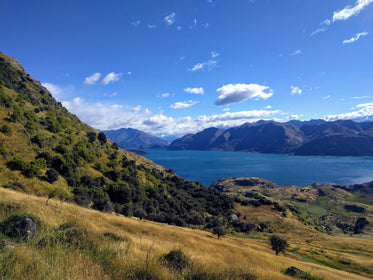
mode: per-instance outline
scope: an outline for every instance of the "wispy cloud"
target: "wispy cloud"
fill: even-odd
[[[171,105],[170,108],[173,109],[183,109],[188,108],[198,103],[198,101],[188,100],[190,101],[181,102],[177,102]]]
[[[302,94],[302,91],[299,87],[295,86],[292,85],[291,88],[291,95],[300,94]]]
[[[156,27],[156,25],[154,24],[149,24],[146,26],[150,29],[155,29]]]
[[[331,20],[329,19],[325,19],[324,21],[319,24],[322,25],[330,25],[331,24]]]
[[[107,85],[107,84],[115,82],[119,80],[122,74],[120,73],[116,73],[112,72],[108,74],[101,80],[101,84]]]
[[[188,69],[188,71],[194,72],[195,71],[202,70],[206,70],[210,71],[217,66],[217,62],[216,58],[221,55],[219,53],[215,51],[211,51],[210,55],[211,57],[211,59],[205,62],[198,63],[193,66],[193,67]]]
[[[217,66],[217,61],[212,59],[205,62],[201,63],[199,63],[195,64],[191,69],[187,69],[192,72],[200,70],[206,70],[210,71]]]
[[[164,18],[164,22],[168,25],[171,26],[175,21],[176,14],[173,12],[172,12]]]
[[[332,96],[328,95],[324,97],[321,99],[325,100],[330,98]]]
[[[333,15],[333,22],[340,20],[346,20],[352,16],[356,15],[362,11],[365,7],[372,3],[373,3],[373,0],[357,0],[354,6],[350,6],[350,5],[347,6],[343,9],[339,11],[334,12]]]
[[[191,94],[199,94],[203,95],[204,93],[204,89],[202,87],[198,88],[193,88],[187,87],[189,88],[185,88],[184,91]]]
[[[344,44],[348,44],[352,43],[356,41],[361,37],[368,35],[368,32],[360,32],[362,33],[357,33],[356,36],[349,39],[344,40],[343,43]]]
[[[101,77],[101,73],[97,73],[99,72],[95,73],[88,77],[86,77],[83,83],[83,84],[87,85],[91,85],[95,84],[99,81]]]
[[[132,25],[136,27],[140,25],[141,21],[140,20],[136,20],[136,21],[131,22],[131,26]]]
[[[323,32],[327,30],[327,28],[318,28],[318,29],[312,32],[311,35],[312,36],[313,36],[321,32]]]
[[[218,106],[226,106],[228,105],[242,102],[248,99],[266,99],[270,98],[273,94],[273,90],[268,87],[269,86],[264,86],[256,84],[229,84],[223,86],[216,91],[218,97],[215,103]],[[264,92],[267,90],[269,92]]]
[[[157,94],[157,97],[160,98],[167,98],[171,96],[171,94],[167,92],[159,94]]]
[[[45,82],[47,83],[42,83],[42,86],[48,89],[51,93],[54,98],[59,99],[62,92],[62,89],[58,86],[54,84],[50,83]]]
[[[294,56],[295,55],[300,55],[301,54],[301,50],[300,49],[296,49],[298,50],[293,51],[290,55]]]
[[[356,97],[352,97],[352,99],[360,99],[373,98],[373,96],[354,96]]]

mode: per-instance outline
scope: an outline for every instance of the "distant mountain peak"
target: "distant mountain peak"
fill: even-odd
[[[104,132],[111,141],[116,142],[119,147],[123,149],[128,149],[151,148],[165,148],[171,143],[163,139],[133,128],[122,128],[115,130],[108,130]]]

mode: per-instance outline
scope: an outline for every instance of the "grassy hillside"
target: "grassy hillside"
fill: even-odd
[[[288,185],[284,186],[279,186],[271,182],[258,178],[235,178],[225,178],[215,181],[212,186],[222,192],[232,195],[240,206],[236,207],[237,212],[249,216],[251,221],[266,223],[275,231],[287,231],[298,228],[291,224],[285,219],[296,220],[311,229],[330,234],[353,234],[369,238],[373,238],[373,201],[369,198],[371,194],[372,190],[360,185],[348,186],[329,184],[313,184],[306,187],[300,187]],[[269,209],[268,215],[262,214],[257,215],[261,219],[255,219],[253,212],[261,213],[264,208]]]
[[[39,232],[36,237],[28,241],[18,240],[3,236],[0,248],[0,273],[3,279],[295,279],[284,274],[287,267],[294,266],[311,274],[316,279],[368,279],[373,276],[373,249],[371,240],[342,237],[331,237],[321,234],[316,234],[303,236],[290,234],[285,236],[290,244],[289,250],[276,257],[268,241],[269,235],[265,233],[256,236],[230,235],[218,239],[209,232],[167,225],[104,213],[51,199],[46,206],[46,198],[37,197],[14,191],[0,188],[0,221],[15,214],[31,214],[40,220]],[[159,259],[174,249],[182,251],[190,262],[184,269],[178,271],[166,267]],[[340,269],[355,272],[349,273]]]
[[[226,216],[234,204],[231,199],[215,190],[206,188],[199,184],[182,179],[171,170],[167,170],[135,154],[119,149],[116,143],[110,143],[104,133],[95,130],[82,122],[75,116],[71,114],[59,103],[50,94],[41,84],[29,76],[16,60],[0,53],[0,186],[40,196],[56,197],[65,201],[73,201],[80,205],[108,212],[114,211],[129,216],[135,216],[165,223],[180,225],[206,225],[209,217]]]

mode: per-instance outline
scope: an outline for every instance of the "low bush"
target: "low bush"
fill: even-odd
[[[160,259],[161,264],[172,270],[177,271],[179,272],[183,270],[190,264],[191,264],[191,260],[179,249],[175,250],[172,250],[168,253],[161,256]]]

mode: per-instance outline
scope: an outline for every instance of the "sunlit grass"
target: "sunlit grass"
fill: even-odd
[[[323,279],[368,279],[373,276],[373,244],[372,240],[346,237],[331,237],[311,230],[304,236],[295,233],[283,234],[290,244],[289,252],[276,256],[271,249],[268,240],[270,233],[261,233],[256,236],[237,236],[229,235],[218,239],[209,232],[178,227],[104,213],[57,201],[52,199],[46,206],[46,198],[31,196],[6,189],[0,188],[0,216],[1,220],[13,213],[31,213],[39,218],[44,226],[37,238],[27,243],[16,243],[9,241],[11,246],[0,249],[0,274],[6,279],[177,279],[177,274],[162,266],[158,260],[160,256],[174,249],[181,249],[193,264],[180,273],[186,278],[192,275],[207,275],[205,279],[233,279],[242,272],[249,273],[261,279],[294,279],[283,274],[288,266],[294,266]],[[50,235],[63,223],[72,223],[87,231],[90,235],[81,248],[73,248],[60,244],[40,248],[37,243],[44,237]],[[353,270],[362,275],[348,273],[340,269]],[[334,269],[324,264],[334,264],[339,269]],[[4,205],[13,205],[5,208]],[[293,249],[296,253],[290,253]],[[261,237],[256,239],[250,237]]]

